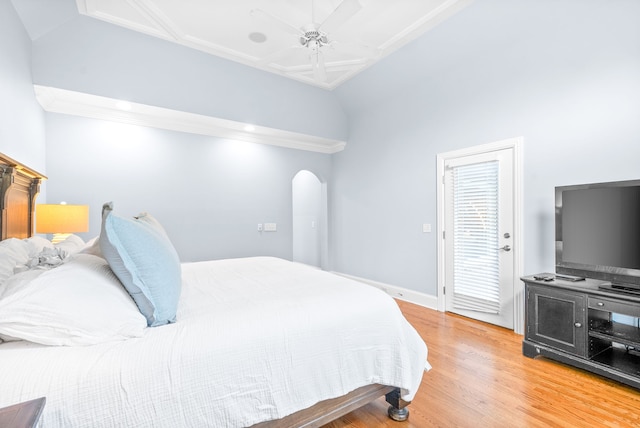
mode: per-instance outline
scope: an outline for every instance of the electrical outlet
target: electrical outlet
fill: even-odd
[[[257,230],[260,232],[264,231],[263,230],[263,224],[258,224],[257,226]]]

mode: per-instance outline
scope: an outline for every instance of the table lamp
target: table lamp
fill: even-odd
[[[36,208],[36,232],[46,234],[52,233],[54,235],[52,241],[54,244],[64,241],[71,233],[88,232],[89,226],[89,205],[69,205],[65,203],[60,204],[39,204]]]

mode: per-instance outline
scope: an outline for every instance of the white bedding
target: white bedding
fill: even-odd
[[[404,318],[393,299],[378,289],[310,267],[270,257],[257,257],[182,264],[183,282],[176,323],[146,329],[142,338],[82,347],[56,347],[23,342],[10,342],[0,345],[0,407],[43,396],[48,398],[39,427],[239,427],[279,418],[308,407],[322,400],[343,395],[361,386],[377,383],[401,387],[405,399],[411,400],[417,391],[424,369],[428,369],[426,345]]]

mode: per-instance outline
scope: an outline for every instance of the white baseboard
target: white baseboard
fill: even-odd
[[[381,290],[395,298],[425,307],[430,309],[437,310],[438,306],[438,301],[437,296],[430,295],[412,290],[375,281],[355,276],[334,271],[332,273],[351,279],[373,286]]]

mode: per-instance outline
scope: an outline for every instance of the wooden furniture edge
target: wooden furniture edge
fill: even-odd
[[[40,173],[33,169],[21,163],[2,153],[0,153],[0,165],[6,165],[10,167],[14,168],[33,178],[48,179],[45,175]]]
[[[607,351],[616,349],[613,343],[624,344],[624,336],[613,333],[605,335],[604,344],[598,342],[603,339],[592,331],[592,327],[600,319],[608,319],[612,314],[622,310],[621,314],[637,318],[640,305],[640,296],[603,290],[598,286],[607,281],[591,278],[575,282],[556,279],[550,282],[538,280],[532,275],[520,278],[525,282],[526,323],[525,334],[522,344],[523,355],[530,358],[543,357],[584,370],[635,388],[640,390],[640,373],[637,369],[637,356],[627,351],[625,355],[630,355],[627,365],[621,357],[601,358]],[[574,332],[572,342],[564,342],[552,337],[537,334],[538,304],[533,305],[538,295],[558,299],[563,296],[573,304],[573,317],[568,317],[566,323],[576,328],[585,328],[582,342],[577,339],[579,335]],[[604,318],[596,313],[608,313]],[[607,303],[603,306],[599,306],[598,301]],[[635,330],[638,335],[637,327],[631,326]],[[631,311],[626,313],[624,307]],[[638,346],[628,345],[634,349]],[[591,341],[595,338],[596,342]]]
[[[36,426],[46,403],[46,397],[42,397],[36,399],[16,404],[0,409],[0,427],[23,428],[31,428]]]
[[[26,238],[32,236],[34,232],[35,201],[40,189],[41,181],[48,177],[16,161],[10,157],[0,153],[0,240],[11,238]]]
[[[389,415],[393,420],[392,409],[408,417],[408,410],[404,407],[409,403],[403,400],[398,403],[401,407],[396,409],[390,400],[394,400],[395,396],[400,397],[400,392],[399,388],[377,384],[372,384],[357,389],[343,396],[322,401],[315,405],[277,420],[263,422],[252,426],[252,428],[316,428],[326,424],[385,395],[390,403]]]

